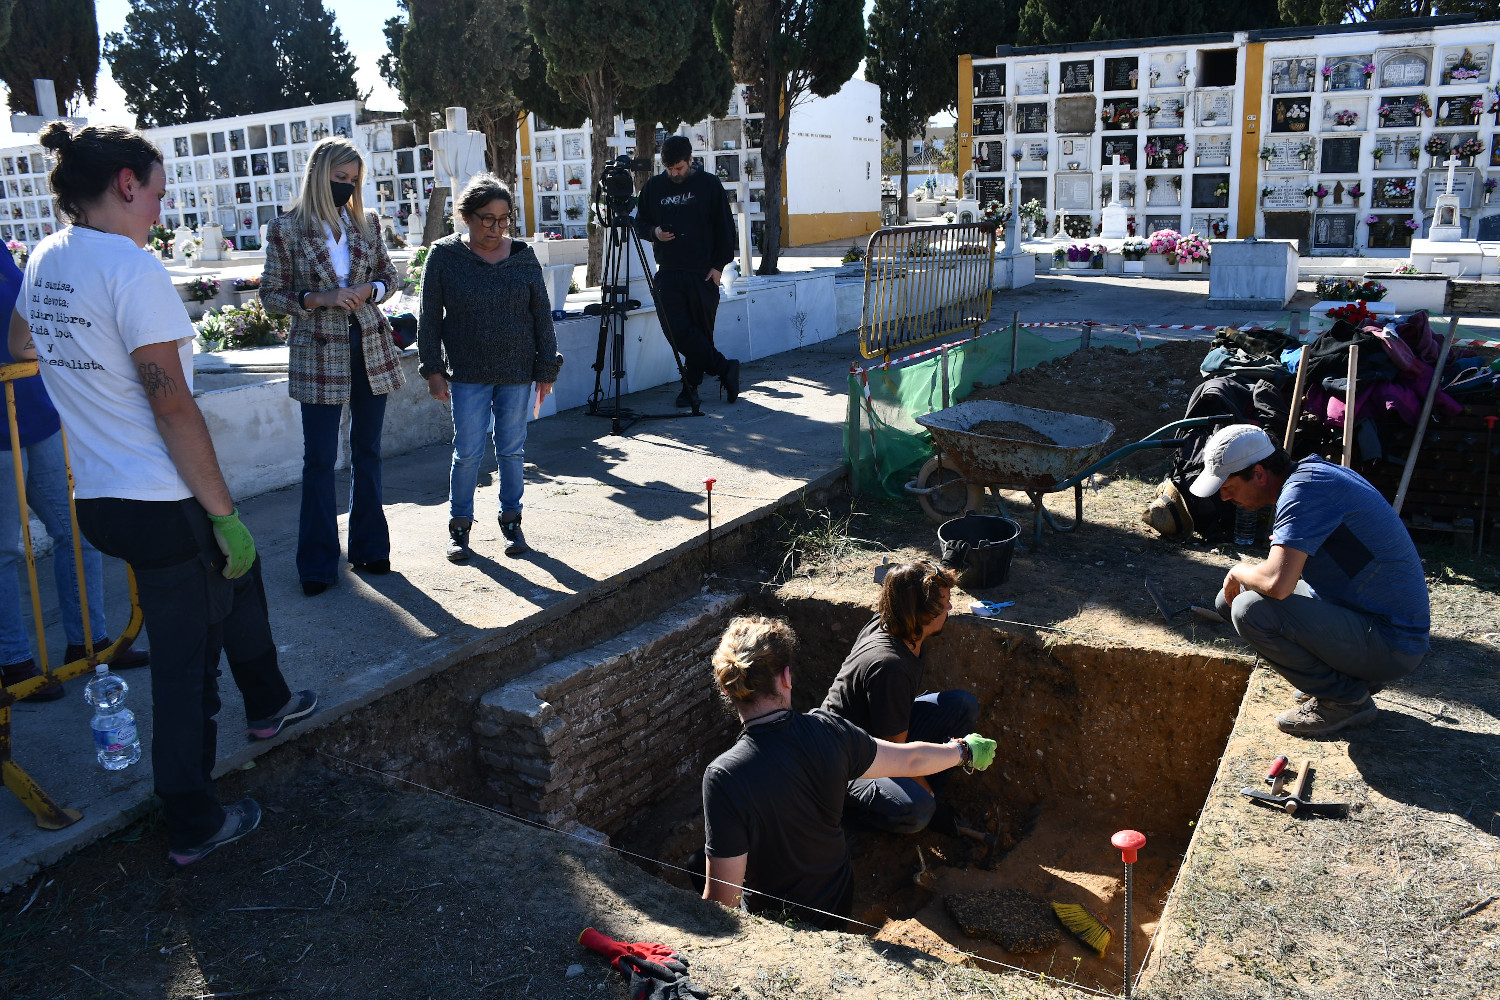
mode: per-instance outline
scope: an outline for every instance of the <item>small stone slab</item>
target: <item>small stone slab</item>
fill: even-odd
[[[950,914],[968,936],[989,938],[1008,951],[1020,954],[1040,952],[1056,946],[1060,939],[1059,925],[1049,906],[1042,900],[1018,888],[1003,888],[970,893],[945,895],[944,903]]]

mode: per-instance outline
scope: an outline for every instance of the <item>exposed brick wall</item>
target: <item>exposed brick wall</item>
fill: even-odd
[[[618,829],[633,812],[695,774],[728,743],[736,726],[720,703],[711,678],[710,659],[726,624],[744,601],[739,595],[698,595],[653,620],[580,653],[550,663],[482,696],[473,722],[486,783],[501,808],[568,829],[580,824],[608,834]]]
[[[1500,286],[1493,282],[1461,281],[1454,280],[1449,283],[1448,299],[1444,309],[1448,314],[1468,317],[1500,315]]]

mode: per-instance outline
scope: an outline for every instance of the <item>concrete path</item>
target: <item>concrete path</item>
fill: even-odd
[[[294,487],[243,500],[240,508],[259,545],[283,669],[293,687],[319,689],[323,706],[302,730],[334,718],[437,670],[464,647],[588,597],[604,584],[643,573],[702,541],[706,524],[702,479],[715,477],[715,529],[762,516],[809,485],[833,483],[842,473],[842,437],[848,366],[860,360],[854,337],[845,337],[748,365],[741,371],[745,392],[733,407],[717,401],[714,382],[705,383],[705,417],[641,422],[623,436],[610,436],[608,422],[574,410],[536,422],[529,434],[525,531],[536,552],[522,559],[505,558],[495,520],[496,486],[492,475],[481,478],[471,561],[458,567],[445,561],[448,448],[436,445],[385,462],[384,474],[394,573],[369,578],[346,572],[339,586],[316,598],[303,597],[293,567],[300,491]],[[12,885],[71,850],[122,827],[147,807],[151,792],[150,755],[125,772],[105,772],[94,761],[81,680],[74,680],[62,702],[18,705],[12,710],[14,757],[59,803],[84,810],[85,818],[62,832],[42,833],[13,795],[0,791],[0,887]],[[1008,324],[1015,309],[1027,320],[1063,319],[1188,324],[1272,323],[1281,313],[1229,313],[1205,309],[1206,282],[1045,276],[1021,292],[996,294],[995,325]],[[245,743],[239,694],[225,675],[219,745],[220,769],[238,767],[268,747]],[[151,733],[149,671],[131,671],[129,705],[138,714],[144,748]],[[671,413],[675,386],[630,396],[628,404],[648,413]],[[122,566],[107,568],[111,627],[124,620]],[[61,650],[55,595],[48,584],[42,590],[54,653]],[[620,610],[621,629],[635,624],[628,609]]]

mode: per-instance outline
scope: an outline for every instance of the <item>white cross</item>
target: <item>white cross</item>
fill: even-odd
[[[1445,194],[1451,195],[1453,193],[1454,177],[1455,168],[1460,162],[1459,158],[1450,152],[1450,156],[1446,162],[1448,168]]]
[[[615,149],[617,155],[633,155],[636,139],[625,136],[623,119],[616,118],[614,133],[606,139],[606,145]]]
[[[1120,155],[1117,153],[1112,155],[1112,176],[1111,203],[1120,203],[1121,196],[1119,175],[1121,166],[1120,159]]]

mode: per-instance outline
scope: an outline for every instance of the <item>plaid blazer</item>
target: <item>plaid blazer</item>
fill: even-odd
[[[303,291],[325,291],[339,286],[325,239],[309,237],[290,216],[283,215],[268,225],[265,250],[266,258],[258,297],[269,313],[291,316],[289,376],[290,397],[309,404],[343,404],[349,400],[351,389],[349,346],[349,315],[338,308],[304,310],[298,300]],[[378,396],[401,388],[404,378],[390,323],[373,297],[352,314],[360,323],[365,367],[371,391]],[[367,241],[355,226],[345,227],[350,253],[349,286],[375,280],[384,283],[387,299],[399,291],[401,280],[381,240]],[[373,213],[369,217],[372,232],[380,232]]]

